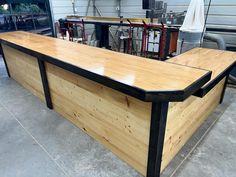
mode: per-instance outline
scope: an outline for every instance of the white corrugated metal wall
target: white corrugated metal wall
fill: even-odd
[[[52,10],[54,18],[55,22],[56,21],[61,18],[65,18],[68,15],[74,14],[73,13],[72,1],[70,0],[51,0]],[[75,3],[76,8],[77,10],[77,14],[80,15],[85,15],[87,6],[88,4],[88,0],[76,0]],[[92,11],[92,7],[88,9],[90,14]]]
[[[234,29],[236,29],[236,0],[212,0],[212,4],[211,5],[207,22],[208,25],[216,25],[216,26],[224,29],[225,28],[229,28],[226,26],[230,26]],[[168,11],[173,10],[171,11],[180,12],[187,9],[189,4],[190,0],[166,0],[164,1],[168,3]],[[227,46],[236,46],[236,35],[235,33],[215,32],[213,33],[221,34],[224,38],[227,44]],[[209,0],[205,0],[205,4],[206,8],[204,9],[207,9],[209,2]]]
[[[207,22],[207,24],[215,25],[219,26],[223,28],[227,25],[234,26],[232,27],[236,28],[236,0],[212,0],[212,5],[210,9],[209,16]],[[121,15],[125,17],[145,17],[145,10],[142,9],[142,0],[121,0]],[[53,15],[54,13],[54,19],[57,20],[60,18],[64,18],[66,15],[74,13],[73,12],[72,4],[71,0],[51,0]],[[96,5],[100,11],[103,16],[118,16],[117,10],[118,2],[117,0],[96,0]],[[168,3],[168,11],[172,11],[179,12],[187,10],[190,0],[164,0],[164,2]],[[77,15],[85,15],[87,6],[88,4],[88,0],[76,0]],[[223,33],[223,35],[229,45],[231,44],[236,45],[236,35],[232,33],[226,34]],[[93,10],[91,5],[89,9],[89,15],[92,15]],[[205,0],[206,8],[210,0]]]
[[[212,4],[210,9],[209,16],[207,22],[208,24],[223,25],[232,25],[236,26],[236,19],[235,21],[236,15],[236,10],[235,12],[236,5],[236,1],[234,0],[212,0]],[[186,10],[190,1],[191,0],[177,0],[179,1],[173,0],[166,0],[164,1],[168,3],[168,10],[181,11]],[[205,0],[205,5],[208,6],[209,0]]]
[[[212,6],[211,6],[208,20],[208,24],[225,25],[232,25],[236,26],[236,0],[212,0]],[[121,15],[129,17],[145,17],[145,10],[142,9],[142,0],[121,0]],[[69,14],[72,14],[73,12],[71,0],[51,0],[52,4],[52,7],[54,15],[54,19],[62,18]],[[101,12],[103,16],[117,16],[117,9],[116,11],[117,4],[117,0],[96,0],[96,5]],[[168,12],[169,10],[180,12],[186,10],[190,1],[191,0],[163,0],[168,3]],[[88,2],[88,0],[76,0],[76,6],[78,15],[85,15],[86,10]],[[205,0],[207,6],[209,0]],[[90,9],[90,14],[92,11],[92,6]]]

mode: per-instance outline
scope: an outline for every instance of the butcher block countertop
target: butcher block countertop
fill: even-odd
[[[195,93],[211,79],[216,78],[219,73],[226,68],[233,65],[235,62],[235,54],[230,52],[224,52],[216,50],[198,48],[174,58],[166,62],[148,59],[111,51],[105,49],[97,48],[49,37],[39,35],[20,31],[16,32],[2,33],[0,35],[1,43],[13,46],[30,54],[48,62],[83,76],[89,79],[135,97],[144,101],[162,100],[175,101],[180,101],[185,99]],[[218,58],[221,63],[214,64]],[[213,77],[210,76],[213,71]]]
[[[212,75],[211,80],[207,83],[196,93],[201,95],[201,97],[208,93],[220,80],[227,76],[232,69],[236,64],[236,53],[234,52],[227,51],[223,50],[219,50],[204,48],[196,48],[178,56],[172,58],[167,61],[173,63],[193,67],[204,69],[212,71]]]

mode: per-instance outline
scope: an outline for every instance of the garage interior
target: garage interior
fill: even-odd
[[[148,1],[102,0],[4,0],[0,5],[0,41],[1,45],[0,72],[0,176],[5,177],[115,177],[119,176],[132,177],[196,177],[200,176],[213,177],[223,176],[232,177],[236,176],[236,63],[236,15],[235,11],[236,3],[232,0],[180,0]]]

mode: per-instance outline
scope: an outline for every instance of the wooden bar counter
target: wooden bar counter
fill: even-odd
[[[235,64],[236,58],[236,53],[209,49],[198,48],[164,62],[118,53],[107,50],[38,35],[24,32],[0,33],[1,47],[9,76],[45,102],[49,108],[58,112],[107,148],[146,177],[158,177],[163,170],[208,116],[222,100],[224,92],[226,79]]]

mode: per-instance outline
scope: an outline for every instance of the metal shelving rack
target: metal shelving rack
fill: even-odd
[[[8,9],[7,13],[0,14],[0,32],[12,31],[21,30],[42,34],[50,36],[54,36],[54,32],[52,18],[49,0],[4,0],[0,2],[0,5],[7,4],[9,8]],[[20,4],[26,4],[37,5],[41,10],[42,8],[42,12],[16,12],[14,11],[14,7]]]

